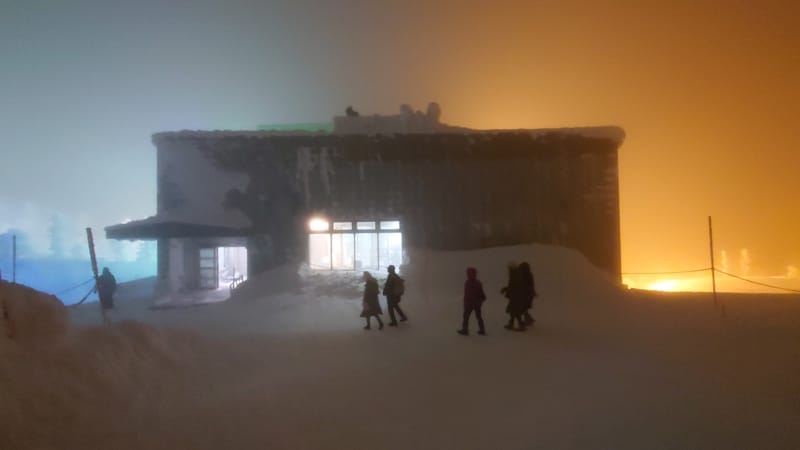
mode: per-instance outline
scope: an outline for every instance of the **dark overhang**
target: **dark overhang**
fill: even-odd
[[[166,238],[209,237],[227,237],[244,236],[249,234],[247,229],[173,221],[155,221],[146,219],[120,224],[112,225],[105,228],[107,238],[121,240],[152,240]]]

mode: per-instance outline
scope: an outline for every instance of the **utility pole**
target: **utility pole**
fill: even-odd
[[[714,250],[713,239],[712,224],[712,220],[711,216],[708,216],[709,243],[710,247],[711,270],[712,284],[712,288],[714,303],[715,307],[718,303],[717,300],[717,296],[715,276]]]

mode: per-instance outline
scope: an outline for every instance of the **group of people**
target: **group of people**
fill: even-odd
[[[505,311],[509,316],[509,322],[504,328],[510,330],[525,331],[527,326],[534,324],[535,320],[530,314],[533,304],[533,300],[537,295],[535,288],[534,278],[529,264],[525,262],[518,265],[512,261],[508,268],[508,283],[500,291],[508,300]],[[479,328],[478,335],[486,335],[481,307],[486,298],[482,284],[477,278],[477,270],[471,267],[466,270],[467,280],[465,281],[463,303],[464,308],[461,328],[457,332],[462,335],[469,335],[468,326],[470,316],[474,312]],[[515,322],[519,325],[514,327]]]
[[[382,291],[383,295],[387,297],[387,307],[390,318],[389,326],[398,326],[398,321],[396,315],[400,316],[399,322],[407,321],[407,317],[400,307],[399,303],[404,292],[404,280],[396,274],[396,269],[394,265],[387,266],[388,275]],[[363,271],[363,277],[365,284],[361,316],[367,320],[364,329],[371,330],[371,317],[375,317],[378,323],[378,329],[380,330],[385,326],[380,316],[383,312],[379,302],[379,296],[380,290],[378,282],[368,271]]]
[[[508,300],[505,313],[509,314],[509,321],[505,328],[510,330],[525,331],[526,327],[533,324],[535,320],[530,314],[533,304],[533,300],[537,295],[533,275],[529,263],[523,262],[518,265],[512,262],[508,268],[508,284],[500,290]],[[518,327],[514,328],[514,322],[518,322]]]
[[[518,264],[512,262],[508,268],[508,283],[500,292],[509,300],[505,310],[510,319],[504,328],[516,331],[524,331],[536,321],[530,313],[536,293],[534,278],[529,263],[525,262]],[[487,297],[482,284],[477,277],[477,269],[470,267],[466,271],[467,278],[464,285],[462,326],[457,332],[462,335],[468,335],[469,319],[474,312],[479,328],[478,335],[486,334],[481,308]],[[387,267],[388,275],[382,291],[383,295],[387,297],[387,307],[391,319],[390,326],[398,326],[396,314],[400,315],[400,321],[406,321],[407,317],[398,305],[404,292],[404,280],[397,275],[395,266],[391,265]],[[380,317],[383,313],[379,301],[380,288],[378,282],[369,272],[365,271],[363,275],[365,286],[361,316],[367,320],[364,329],[371,329],[370,319],[374,316],[378,323],[378,330],[382,329],[384,325]]]

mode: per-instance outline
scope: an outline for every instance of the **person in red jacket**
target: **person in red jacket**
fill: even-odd
[[[477,278],[477,270],[471,267],[466,269],[467,279],[464,285],[464,292],[463,303],[464,307],[462,328],[456,331],[462,335],[468,335],[468,323],[470,315],[474,310],[479,328],[478,334],[485,335],[485,327],[481,311],[481,307],[486,298],[482,284]]]

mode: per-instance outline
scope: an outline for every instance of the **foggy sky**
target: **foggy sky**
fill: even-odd
[[[800,267],[800,128],[796,123],[800,113],[800,5],[790,1],[647,2],[542,1],[498,2],[464,1],[180,1],[0,0],[0,229],[57,212],[75,216],[97,228],[155,213],[155,151],[149,136],[156,131],[186,129],[245,129],[268,123],[326,121],[350,104],[363,113],[395,113],[403,102],[422,109],[432,99],[442,105],[444,123],[480,128],[528,128],[614,124],[624,127],[628,136],[620,151],[621,218],[624,271],[673,270],[708,265],[706,216],[714,216],[716,246],[734,256],[747,247],[753,266],[780,273],[789,263]]]

